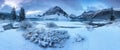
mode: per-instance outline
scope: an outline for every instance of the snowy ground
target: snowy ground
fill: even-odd
[[[67,28],[59,28],[57,29],[68,30],[69,36],[70,34],[70,39],[65,43],[63,48],[42,48],[35,44],[30,42],[30,41],[23,39],[25,38],[21,35],[25,32],[18,31],[17,29],[13,29],[1,32],[0,33],[0,50],[120,50],[119,45],[120,47],[120,32],[119,34],[120,27],[119,23],[116,23],[108,25],[101,27],[96,28],[92,28],[87,25],[83,24],[85,23],[77,22],[69,22],[65,21],[67,22],[62,21],[64,22],[58,21],[60,22],[54,22],[59,26],[63,26]],[[80,34],[83,38],[84,36],[85,40],[80,42],[75,42],[74,37],[76,37],[76,35],[77,35]],[[34,21],[34,22],[38,23],[38,27],[43,25],[48,22],[48,21]],[[49,21],[50,22],[51,22],[53,21]]]

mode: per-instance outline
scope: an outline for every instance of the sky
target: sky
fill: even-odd
[[[119,4],[120,6],[120,0],[0,0],[0,11],[3,12],[10,12],[12,7],[16,8],[17,11],[19,11],[20,7],[21,7],[25,8],[26,12],[26,14],[31,14],[42,13],[49,9],[50,8],[56,6],[58,6],[65,10],[66,12],[70,14],[74,14],[78,15],[82,12],[85,11],[94,10],[98,10],[108,8],[113,7],[117,9],[119,9],[120,8]]]

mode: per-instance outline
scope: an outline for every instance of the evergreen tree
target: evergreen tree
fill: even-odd
[[[12,20],[16,20],[16,15],[17,17],[16,12],[14,7],[11,12],[11,18]]]
[[[114,21],[115,19],[116,18],[112,15],[110,18],[110,21]]]
[[[24,8],[21,8],[19,15],[19,19],[18,17],[19,20],[17,21],[23,21],[25,18],[25,12]]]
[[[113,14],[113,8],[111,8],[111,12],[110,21],[114,21],[115,20],[115,16]]]

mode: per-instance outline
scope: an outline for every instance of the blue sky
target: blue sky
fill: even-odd
[[[17,11],[18,9],[19,11],[20,7],[24,7],[28,13],[30,13],[37,12],[35,13],[40,12],[41,12],[41,13],[50,8],[55,6],[59,6],[69,13],[78,14],[84,11],[93,10],[98,10],[112,7],[117,8],[119,8],[120,6],[119,7],[120,3],[120,0],[0,0],[0,11],[7,12],[9,12],[11,9],[11,7],[15,7]]]

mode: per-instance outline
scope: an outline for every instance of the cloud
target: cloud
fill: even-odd
[[[21,2],[22,4],[23,0],[5,0],[3,5],[7,5],[13,8],[13,7],[17,8],[21,7]]]
[[[104,0],[102,1],[111,7],[120,8],[120,0]]]
[[[26,12],[26,15],[38,14],[42,13],[44,11],[38,10],[30,10]]]
[[[13,8],[20,9],[20,7],[24,6],[21,4],[24,3],[31,2],[33,0],[4,0],[3,4],[1,5],[2,7],[7,6],[9,6]]]
[[[109,7],[105,4],[101,2],[92,2],[94,3],[90,3],[82,5],[83,9],[86,10],[99,10],[104,9]]]
[[[0,5],[3,4],[4,0],[0,0]]]

